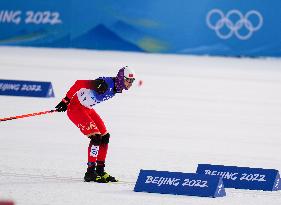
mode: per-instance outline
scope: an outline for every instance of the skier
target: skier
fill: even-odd
[[[135,79],[135,75],[134,71],[130,69],[127,66],[120,69],[116,77],[100,77],[94,80],[77,80],[67,93],[65,98],[55,107],[58,112],[65,112],[67,109],[67,114],[69,118],[80,130],[84,134],[91,140],[88,147],[88,167],[84,177],[85,182],[89,182],[92,181],[101,183],[114,182],[118,182],[115,178],[105,172],[105,161],[107,153],[110,136],[101,117],[96,112],[94,109],[95,105],[111,98],[115,96],[116,93],[122,93],[123,89],[128,90],[132,85]]]

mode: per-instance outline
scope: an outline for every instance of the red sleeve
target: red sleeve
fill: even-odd
[[[66,95],[70,100],[76,93],[78,91],[82,88],[91,89],[93,88],[93,80],[77,80],[74,85],[70,88]]]

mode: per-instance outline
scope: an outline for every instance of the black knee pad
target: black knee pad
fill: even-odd
[[[101,143],[104,144],[108,144],[109,142],[110,135],[108,132],[106,135],[102,136],[102,138]]]
[[[89,137],[91,139],[90,143],[96,146],[99,146],[102,142],[102,138],[100,134],[96,134]]]

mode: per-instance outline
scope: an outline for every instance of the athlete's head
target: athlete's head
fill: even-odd
[[[121,93],[123,89],[128,90],[132,85],[135,79],[135,72],[131,69],[127,67],[129,66],[124,66],[126,67],[121,68],[118,73],[116,77],[115,84],[117,92]]]

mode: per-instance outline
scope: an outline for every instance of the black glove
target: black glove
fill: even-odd
[[[70,103],[70,99],[66,96],[67,97],[63,98],[61,102],[55,107],[58,112],[65,112],[67,109],[68,104]]]
[[[96,146],[99,146],[100,145],[102,141],[102,137],[101,134],[95,134],[88,137],[91,139],[90,143]]]

